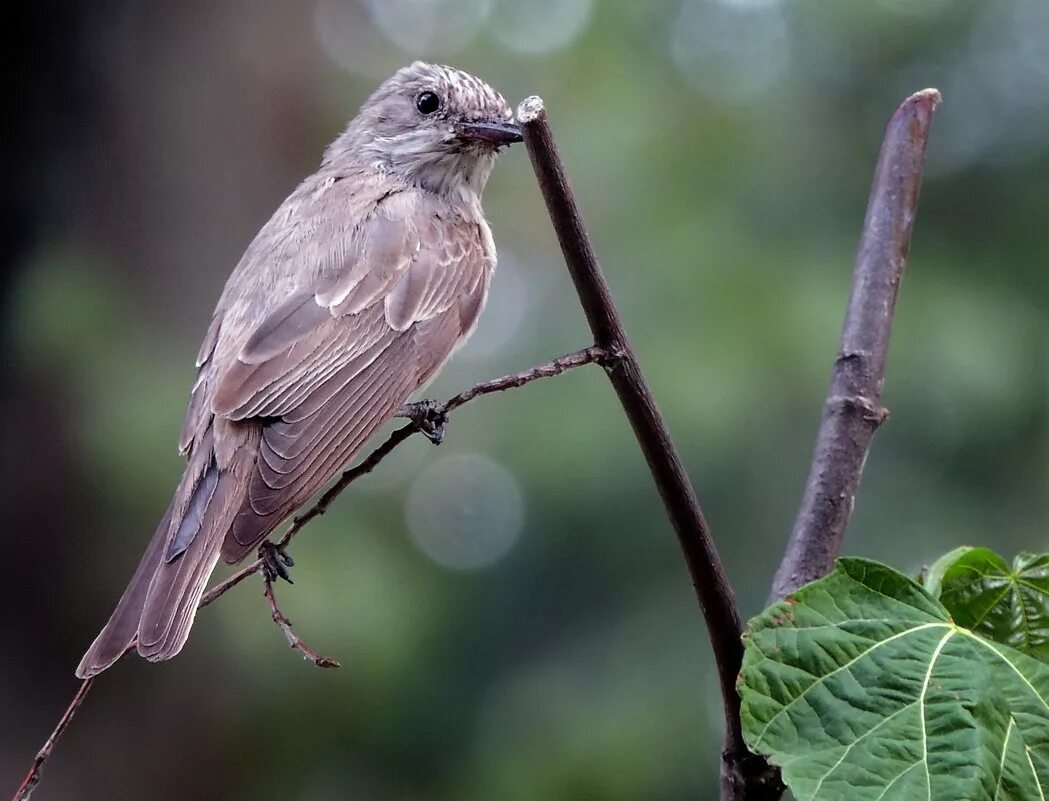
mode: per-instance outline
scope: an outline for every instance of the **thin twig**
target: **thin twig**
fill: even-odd
[[[34,759],[31,768],[13,797],[13,801],[28,801],[34,789],[39,782],[42,769],[49,758],[59,739],[65,731],[93,685],[95,676],[82,681],[73,698],[54,729]]]
[[[538,379],[557,376],[570,369],[594,363],[608,364],[617,358],[617,354],[602,347],[595,345],[553,360],[545,364],[534,367],[529,370],[481,383],[447,400],[443,405],[444,411],[449,412],[480,396],[519,387]]]
[[[481,396],[520,387],[539,379],[554,377],[571,369],[597,363],[606,363],[613,358],[606,349],[594,345],[525,370],[478,384],[434,406],[438,413],[448,413]],[[409,423],[393,431],[385,441],[358,464],[344,471],[336,482],[324,492],[313,507],[294,518],[292,524],[278,542],[278,547],[284,547],[313,519],[324,514],[335,500],[351,483],[373,471],[383,459],[399,445],[420,430],[415,423]],[[209,605],[249,576],[261,570],[264,565],[263,559],[256,559],[211,589],[203,596],[198,609]]]
[[[273,582],[268,576],[264,576],[264,596],[268,601],[273,621],[281,630],[284,634],[290,647],[300,652],[306,660],[321,668],[337,668],[341,666],[338,660],[322,655],[302,640],[296,633],[289,618],[280,610],[273,589]]]
[[[597,363],[610,365],[616,358],[602,347],[592,346],[520,372],[478,384],[434,406],[444,415],[477,397],[525,385],[539,379],[553,377],[571,369]],[[345,471],[308,511],[296,517],[279,542],[277,547],[283,547],[313,519],[325,513],[338,495],[357,479],[371,472],[395,448],[421,429],[413,422],[394,430],[386,440],[357,465]],[[27,801],[40,779],[41,773],[55,746],[86,697],[97,677],[92,677],[82,682],[64,714],[34,759],[30,769],[14,796],[12,801]],[[291,628],[290,621],[280,612],[268,581],[265,596],[269,603],[274,621],[287,636],[291,645],[321,667],[337,667],[338,663],[318,654],[299,640]],[[256,559],[205,593],[197,608],[204,608],[252,575],[262,570],[264,563],[262,559]],[[136,650],[133,643],[123,655]]]
[[[724,705],[726,736],[723,758],[723,799],[744,798],[727,786],[725,777],[738,773],[737,762],[752,759],[743,742],[739,712],[740,702],[735,686],[742,659],[741,621],[734,595],[694,491],[632,349],[583,222],[540,98],[531,96],[520,105],[518,113],[532,165],[576,290],[597,344],[618,355],[617,362],[605,369],[632,427],[678,539],[707,627],[716,661]]]
[[[774,579],[770,601],[782,599],[797,588],[830,572],[840,551],[873,434],[889,414],[881,404],[887,355],[897,296],[911,242],[932,115],[940,100],[940,93],[933,88],[909,96],[890,119],[879,156],[854,269],[852,289],[812,463],[801,504],[785,554]]]

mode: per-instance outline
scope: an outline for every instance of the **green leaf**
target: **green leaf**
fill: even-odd
[[[1049,661],[1049,554],[1036,555],[1022,552],[1010,568],[1002,558],[987,548],[973,548],[961,555],[943,572],[940,599],[957,624],[995,641],[1020,649],[1045,661]]]
[[[751,622],[740,681],[744,735],[749,747],[783,767],[783,778],[800,801],[1041,801],[1049,798],[1049,666],[1015,649],[988,640],[953,623],[945,608],[914,581],[886,566],[868,560],[841,559],[832,575],[804,587]]]
[[[929,567],[923,570],[918,581],[931,596],[938,598],[940,595],[943,577],[947,569],[960,557],[972,549],[970,546],[961,546],[945,554],[938,559]]]

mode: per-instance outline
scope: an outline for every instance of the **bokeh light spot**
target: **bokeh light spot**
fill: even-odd
[[[374,22],[390,41],[409,53],[452,54],[460,51],[471,42],[488,16],[492,5],[491,0],[369,0]]]
[[[728,2],[713,0],[684,0],[671,37],[671,55],[675,65],[685,78],[704,94],[729,103],[746,104],[754,101],[777,84],[788,60],[789,45],[787,24],[779,4],[754,0]]]
[[[497,41],[509,49],[517,52],[537,54],[550,52],[565,48],[579,37],[586,28],[591,15],[593,4],[592,0],[535,0],[525,3],[514,0],[500,0],[494,11],[490,26]]]
[[[358,4],[341,0],[319,0],[313,15],[314,34],[322,51],[342,69],[354,74],[368,76],[376,80],[383,80],[405,60],[389,47],[374,25],[370,11]]]
[[[485,456],[470,454],[458,454],[441,459],[427,469],[413,484],[406,504],[406,523],[412,540],[421,551],[441,566],[454,570],[478,569],[494,564],[508,552],[518,538],[524,518],[523,498],[516,479],[503,467]]]
[[[877,0],[878,5],[893,13],[911,16],[932,16],[940,13],[949,7],[951,0]]]

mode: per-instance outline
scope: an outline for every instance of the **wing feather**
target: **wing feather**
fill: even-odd
[[[223,318],[221,314],[216,313],[212,318],[196,359],[197,377],[193,387],[179,438],[179,452],[184,455],[188,454],[191,446],[203,437],[210,423],[211,412],[209,402],[210,381],[214,366],[213,357],[220,334]]]
[[[285,301],[255,329],[238,355],[238,361],[248,365],[255,365],[268,362],[298,344],[331,318],[326,309],[317,304],[314,292],[303,292]]]
[[[329,308],[336,317],[357,313],[372,305],[386,295],[408,265],[418,245],[418,239],[407,220],[411,216],[391,217],[398,209],[381,207],[358,230],[354,243],[346,252],[348,269],[322,278],[316,293],[317,304]]]
[[[268,468],[268,463],[260,462],[256,475],[249,489],[249,501],[254,512],[264,517],[280,511],[285,514],[296,508],[332,477],[331,476],[400,405],[388,399],[394,395],[387,390],[396,389],[397,379],[391,379],[381,388],[383,395],[377,393],[366,399],[371,402],[358,416],[340,415],[336,425],[323,441],[318,441],[301,460],[285,461],[280,465],[284,473]],[[406,386],[401,393],[406,397],[410,389],[406,382],[400,382]]]
[[[338,371],[374,347],[388,329],[383,323],[378,310],[370,310],[343,321],[328,317],[323,325],[304,335],[287,349],[266,362],[250,366],[237,359],[223,378],[213,402],[213,411],[236,420],[252,417],[277,417],[294,409],[320,385],[324,384]]]
[[[389,389],[390,383],[398,378],[398,372],[388,370],[386,375],[358,374],[340,388],[330,401],[313,414],[296,420],[279,419],[267,427],[266,454],[272,453],[274,458],[270,463],[276,469],[276,458],[286,463],[307,458],[310,449],[335,433],[336,422],[343,409],[351,410],[365,407],[376,392]]]
[[[492,261],[478,225],[437,213],[434,201],[417,195],[411,200],[399,195],[382,204],[324,261],[314,283],[294,292],[260,323],[220,379],[211,405],[215,413],[232,419],[263,418],[258,454],[245,498],[222,550],[227,562],[241,557],[335,474],[419,387],[434,375],[471,327],[485,295]]]

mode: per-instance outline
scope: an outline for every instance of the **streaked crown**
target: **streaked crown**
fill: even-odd
[[[492,168],[496,150],[509,142],[464,133],[469,124],[492,124],[504,127],[513,120],[512,110],[500,93],[478,77],[454,68],[418,61],[401,69],[379,86],[364,104],[343,135],[333,143],[326,154],[327,162],[342,158],[362,160],[378,169],[394,173],[431,190],[446,193],[479,194]]]

